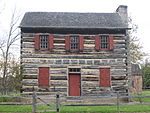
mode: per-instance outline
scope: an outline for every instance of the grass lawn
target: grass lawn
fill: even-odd
[[[0,102],[11,102],[17,99],[17,97],[0,97]],[[19,94],[11,94],[9,95],[15,96],[19,96],[21,94],[17,93]]]
[[[61,112],[59,113],[116,113],[117,111],[117,106],[61,106],[60,109]],[[32,106],[28,105],[0,105],[0,113],[11,113],[15,112],[20,113],[31,113],[32,111]],[[131,106],[123,105],[125,106],[120,106],[120,112],[145,112],[150,113],[150,105],[129,105]],[[47,106],[37,106],[38,110],[48,110],[52,109]],[[150,98],[140,98],[142,102],[150,102]],[[150,95],[150,91],[143,91],[141,95]],[[139,98],[134,98],[134,101],[139,101]],[[53,110],[54,108],[55,110],[55,106],[53,106]],[[1,97],[0,99],[1,101]],[[11,98],[10,99],[11,101]]]
[[[61,109],[61,113],[113,113],[117,112],[117,107],[115,106],[61,106],[60,111]],[[21,113],[25,112],[25,113],[33,111],[32,110],[32,106],[20,106],[12,105],[14,106],[10,105],[9,106],[7,105],[0,105],[0,112],[5,113],[3,112],[7,113],[6,112],[10,113],[17,112],[21,112]],[[133,105],[129,106],[120,106],[120,111],[123,112],[150,112],[150,105]],[[38,106],[38,110],[46,110],[44,109],[50,110],[50,108],[46,106]]]
[[[113,113],[117,112],[117,106],[75,106],[77,107],[65,106],[66,107],[62,106],[61,109],[62,112],[60,113],[71,113],[69,112],[75,113],[79,112],[84,113]],[[140,106],[120,106],[120,111],[123,112],[134,112],[132,111],[137,112],[143,111],[147,112],[145,111],[149,112],[148,111],[150,112],[150,105],[144,105]]]
[[[150,98],[143,98],[137,97],[139,98],[133,98],[133,100],[140,102],[145,102],[150,103]],[[138,96],[136,95],[143,96],[150,96],[150,91],[142,91],[141,94],[134,94],[134,96]]]

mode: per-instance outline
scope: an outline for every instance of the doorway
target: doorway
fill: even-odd
[[[81,77],[80,68],[70,68],[69,71],[69,96],[80,96],[81,94]]]

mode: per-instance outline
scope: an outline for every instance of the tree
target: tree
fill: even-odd
[[[22,80],[21,71],[19,70],[23,70],[21,68],[20,62],[15,60],[16,59],[9,61],[7,66],[8,70],[6,74],[7,75],[5,79],[6,79],[5,87],[5,89],[6,87],[5,92],[10,92],[19,91],[21,87],[21,78]],[[3,68],[1,68],[0,67],[0,71],[3,71]],[[0,87],[0,89],[3,89],[3,87]],[[0,81],[1,83],[2,79],[2,77]],[[3,67],[3,63],[2,62],[2,67]]]
[[[9,76],[11,75],[9,74],[11,69],[10,70],[11,64],[10,65],[13,52],[12,50],[11,52],[11,47],[13,47],[15,43],[19,38],[20,32],[19,33],[17,24],[20,18],[21,17],[17,15],[16,9],[14,9],[12,13],[10,24],[9,29],[7,33],[4,37],[1,37],[0,46],[2,63],[1,67],[2,79],[1,83],[2,89],[2,94],[6,94],[7,89],[6,85],[7,86],[8,75]]]
[[[136,63],[141,62],[139,61],[143,60],[143,57],[147,54],[143,52],[142,49],[143,48],[141,44],[140,43],[139,37],[138,39],[136,32],[137,34],[138,27],[139,26],[134,23],[133,22],[131,17],[130,16],[128,20],[129,26],[130,28],[131,26],[131,30],[129,31],[130,43],[130,54],[131,62]]]
[[[143,81],[143,87],[146,88],[150,88],[150,62],[147,58],[145,61],[145,64],[142,69]]]

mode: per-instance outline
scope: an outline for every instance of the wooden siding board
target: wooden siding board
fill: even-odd
[[[52,86],[58,87],[62,86],[63,87],[68,87],[68,82],[66,81],[55,80],[51,80],[51,86],[54,87]]]
[[[39,75],[35,74],[37,75],[28,74],[30,75],[23,74],[23,79],[37,79],[38,77],[37,76]]]
[[[49,89],[45,89],[45,93],[46,92],[67,92],[67,88],[47,88]],[[39,89],[41,88],[36,88],[35,86],[33,90],[33,87],[26,87],[21,89],[23,90],[21,91],[28,92],[32,92],[36,90],[37,91],[41,90]],[[44,92],[44,90],[41,89],[42,92]]]
[[[99,82],[97,81],[82,81],[82,87],[89,87],[90,88],[95,87],[99,87]]]
[[[127,55],[125,54],[108,54],[98,55],[100,54],[91,55],[87,54],[81,55],[80,54],[75,56],[76,55],[63,55],[63,53],[60,57],[59,53],[57,56],[57,54],[55,55],[49,56],[51,55],[43,54],[40,55],[36,54],[22,54],[21,57],[24,58],[52,58],[63,59],[61,58],[68,59],[66,58],[71,59],[98,59],[113,58],[127,58]]]

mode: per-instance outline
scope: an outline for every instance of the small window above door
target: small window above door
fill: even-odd
[[[81,73],[81,69],[79,68],[69,68],[69,73]]]

